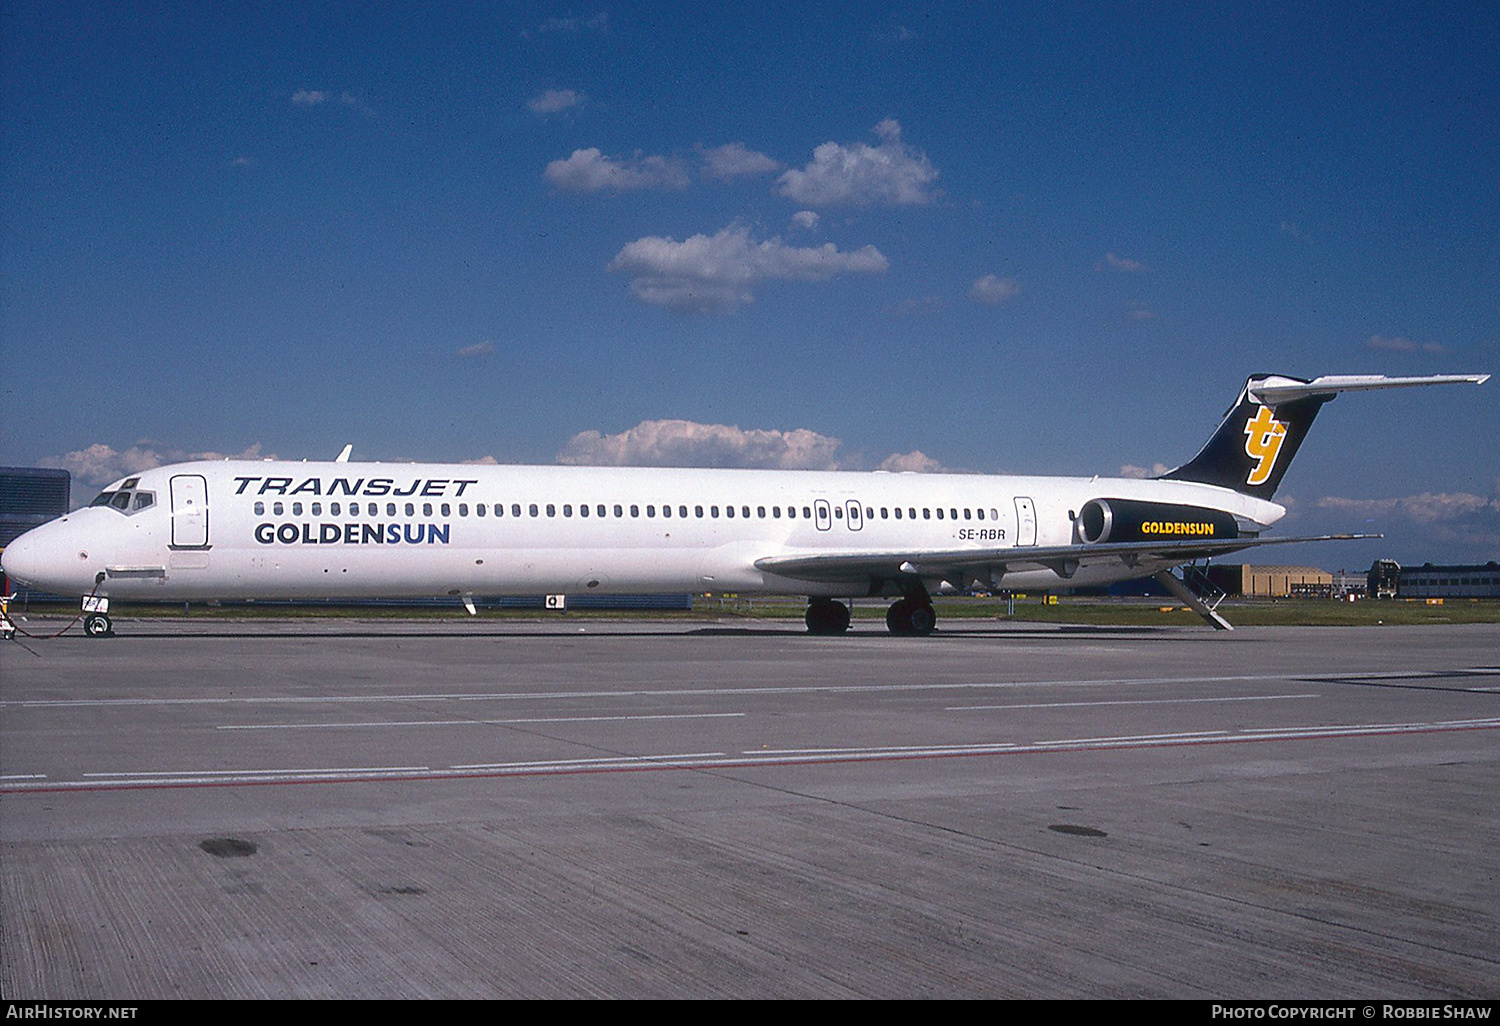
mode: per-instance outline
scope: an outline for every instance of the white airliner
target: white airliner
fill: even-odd
[[[111,484],[92,504],[29,531],[4,549],[3,570],[14,583],[50,593],[84,595],[85,630],[91,637],[112,634],[109,600],[316,599],[459,597],[473,612],[473,595],[677,593],[708,590],[808,595],[807,626],[815,634],[840,633],[849,626],[849,608],[838,598],[890,596],[887,624],[893,633],[925,635],[936,626],[930,594],[954,588],[1026,590],[1095,585],[1154,575],[1219,628],[1229,626],[1170,570],[1180,565],[1262,544],[1355,537],[1260,538],[1287,510],[1270,500],[1320,406],[1339,392],[1487,380],[1488,374],[1413,377],[1327,376],[1308,381],[1279,375],[1252,376],[1214,435],[1193,460],[1154,479],[742,470],[363,463],[338,462],[193,462],[151,469]]]

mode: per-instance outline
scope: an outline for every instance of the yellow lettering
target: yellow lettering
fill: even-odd
[[[1285,424],[1275,420],[1269,408],[1261,404],[1255,417],[1247,422],[1245,429],[1246,438],[1245,449],[1246,454],[1257,461],[1246,480],[1249,485],[1259,485],[1268,480],[1274,468],[1286,431]]]

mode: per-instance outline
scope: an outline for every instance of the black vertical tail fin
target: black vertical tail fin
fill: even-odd
[[[1221,486],[1267,500],[1272,497],[1322,405],[1334,397],[1334,392],[1303,395],[1276,403],[1263,402],[1259,388],[1273,383],[1282,387],[1308,385],[1306,380],[1277,375],[1253,375],[1248,379],[1238,399],[1210,440],[1191,461],[1163,475],[1161,479],[1191,481]]]

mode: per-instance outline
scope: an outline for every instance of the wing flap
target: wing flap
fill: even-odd
[[[1155,562],[1174,565],[1263,545],[1377,538],[1381,535],[1343,534],[1302,537],[1132,542],[1001,548],[889,552],[885,553],[819,553],[765,557],[755,561],[756,568],[779,576],[822,583],[917,576],[940,576],[967,567],[992,566],[1010,570],[1049,568],[1066,577],[1062,569],[1111,561],[1126,565]]]

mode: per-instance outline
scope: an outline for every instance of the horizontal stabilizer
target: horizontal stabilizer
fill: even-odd
[[[1346,391],[1364,391],[1390,388],[1463,383],[1481,384],[1488,380],[1489,374],[1470,375],[1438,375],[1407,377],[1388,377],[1380,375],[1325,375],[1306,382],[1286,377],[1272,376],[1254,383],[1249,388],[1250,397],[1256,401],[1272,407],[1299,399],[1315,396],[1331,397],[1335,393]]]

